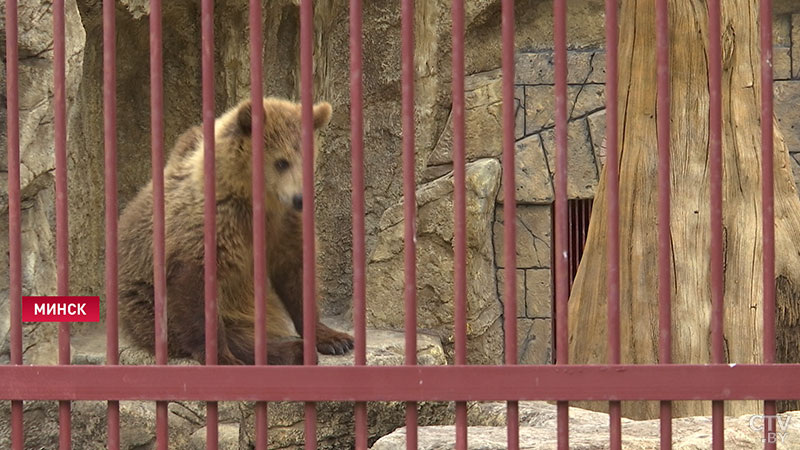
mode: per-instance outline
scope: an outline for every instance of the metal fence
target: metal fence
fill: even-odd
[[[713,400],[713,448],[723,449],[723,401],[741,399],[764,399],[764,416],[775,415],[775,399],[800,399],[795,383],[800,377],[800,365],[775,365],[775,329],[771,0],[762,0],[760,10],[762,127],[764,327],[762,365],[724,365],[722,330],[723,311],[720,0],[709,0],[710,141],[712,256],[712,365],[670,365],[669,126],[669,78],[667,0],[657,0],[659,253],[659,365],[620,365],[619,300],[619,226],[617,114],[617,1],[606,0],[607,78],[606,82],[608,233],[608,365],[568,365],[567,324],[568,268],[566,0],[554,0],[556,140],[555,201],[555,257],[556,365],[517,366],[516,302],[505,301],[505,366],[466,365],[466,281],[464,79],[464,0],[452,1],[455,265],[455,365],[438,367],[416,366],[416,336],[413,16],[414,0],[402,0],[402,113],[405,246],[405,366],[366,367],[365,324],[365,257],[361,0],[350,0],[351,113],[355,367],[315,367],[315,355],[314,259],[312,80],[313,1],[300,2],[302,136],[304,192],[305,367],[267,366],[264,325],[265,255],[263,232],[254,231],[256,332],[255,366],[216,366],[217,325],[214,206],[208,201],[205,211],[206,366],[167,366],[166,341],[161,0],[150,0],[151,111],[157,366],[118,366],[115,45],[115,2],[103,1],[106,258],[105,262],[107,351],[106,366],[70,365],[69,324],[59,324],[59,366],[22,366],[20,182],[17,0],[6,0],[11,346],[11,364],[0,368],[0,399],[11,401],[12,448],[23,449],[23,400],[59,400],[61,449],[70,448],[70,400],[108,400],[108,448],[119,448],[119,400],[157,401],[157,446],[168,449],[167,401],[207,400],[207,448],[217,448],[217,401],[256,401],[257,448],[267,448],[266,401],[305,401],[305,448],[315,449],[316,401],[355,401],[355,442],[358,449],[367,448],[366,401],[406,401],[407,449],[417,448],[417,401],[456,402],[456,448],[467,449],[467,401],[507,401],[508,448],[519,448],[518,402],[524,400],[558,401],[558,449],[568,449],[568,401],[587,400],[610,401],[610,448],[621,449],[621,400],[661,400],[661,448],[671,448],[671,400]],[[516,299],[514,112],[514,1],[502,0],[502,18],[504,238],[506,270],[504,298]],[[64,0],[54,1],[56,206],[58,295],[68,295],[68,268]],[[205,196],[214,199],[214,79],[213,0],[202,0],[202,63]],[[252,101],[262,98],[261,38],[261,0],[250,0],[250,20]],[[254,107],[253,134],[261,135],[262,111]],[[253,210],[263,211],[262,192],[254,192]],[[264,230],[263,216],[254,213],[254,230]],[[261,139],[253,139],[253,155],[261,154]],[[254,156],[255,177],[264,161]],[[765,442],[765,449],[775,448],[775,442]]]

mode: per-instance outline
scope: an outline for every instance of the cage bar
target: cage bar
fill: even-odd
[[[580,234],[581,243],[578,260],[582,260],[583,255],[585,251],[585,247],[588,236],[588,229],[591,217],[593,203],[592,199],[585,199],[581,200],[583,215],[583,220],[581,225]]]
[[[404,295],[405,317],[405,365],[415,366],[417,362],[416,332],[417,328],[416,269],[416,207],[415,168],[414,81],[414,0],[401,0],[401,42],[402,124],[402,160],[403,182],[404,228]],[[406,446],[408,450],[417,449],[417,404],[413,402],[406,402]]]
[[[202,123],[204,156],[203,160],[204,180],[204,279],[205,321],[205,364],[212,366],[218,364],[218,343],[217,339],[218,321],[217,288],[216,211],[215,154],[215,144],[214,125],[215,121],[214,100],[214,38],[213,33],[214,15],[214,0],[202,0],[201,8],[202,86]],[[208,401],[206,405],[206,445],[209,450],[218,448],[218,402]]]
[[[709,76],[709,144],[710,213],[711,241],[710,245],[711,271],[711,299],[712,307],[711,328],[712,350],[711,348],[712,363],[719,364],[724,363],[723,320],[724,300],[722,222],[722,110],[721,87],[721,13],[719,0],[709,0],[708,5],[709,47],[708,54]],[[712,402],[712,445],[714,450],[724,450],[724,402]]]
[[[671,364],[671,273],[670,218],[670,138],[669,43],[668,0],[657,0],[655,4],[656,8],[656,15],[657,109],[658,184],[658,292],[659,314],[659,362],[663,364]],[[670,401],[661,401],[660,408],[661,449],[671,449],[672,433],[671,415],[672,409]]]
[[[21,310],[22,293],[21,220],[19,105],[19,83],[18,22],[17,0],[7,0],[5,22],[6,52],[7,146],[9,241],[9,301],[10,323],[10,363],[17,366],[22,365],[22,333]],[[22,450],[24,446],[23,417],[23,401],[12,401],[11,406],[11,444],[13,450]]]
[[[577,225],[578,221],[577,212],[577,204],[568,201],[567,208],[567,240],[568,262],[567,266],[569,273],[568,293],[571,289],[576,272],[577,266]]]
[[[763,360],[765,364],[775,363],[776,350],[775,311],[775,254],[774,189],[774,131],[773,114],[772,21],[772,0],[761,0],[759,12],[760,33],[761,103],[762,201],[763,258]],[[768,434],[772,429],[769,422],[777,413],[775,397],[765,398],[764,407],[764,416],[765,450],[772,450],[776,449],[776,443]]]
[[[504,187],[504,259],[505,263],[504,314],[505,340],[504,344],[506,365],[516,365],[518,356],[517,342],[516,303],[517,290],[516,279],[516,201],[515,192],[516,188],[515,173],[515,129],[514,68],[515,62],[514,29],[515,21],[513,0],[503,0],[501,5],[502,73],[502,123],[503,129],[502,180]],[[519,417],[517,401],[507,401],[507,444],[509,449],[517,449],[519,445]]]
[[[573,235],[574,246],[574,250],[570,252],[570,260],[573,264],[573,268],[570,274],[570,287],[577,273],[582,249],[582,229],[585,222],[583,205],[581,201],[576,201],[574,205],[569,209],[574,212],[574,222],[570,231]]]
[[[57,296],[69,296],[69,256],[68,249],[69,243],[68,212],[66,128],[67,124],[66,111],[65,10],[64,0],[55,0],[53,4],[54,85],[55,165],[56,223]],[[71,448],[71,406],[69,402],[59,400],[59,449],[64,450]],[[70,364],[70,327],[68,322],[58,324],[58,363],[65,365]]]
[[[466,328],[467,324],[466,305],[467,294],[466,281],[467,272],[466,265],[466,190],[465,172],[466,168],[465,143],[465,107],[464,42],[465,36],[464,13],[464,0],[453,0],[451,8],[452,20],[452,99],[453,135],[454,206],[454,307],[455,365],[467,365],[466,350]],[[466,450],[468,440],[467,431],[468,423],[466,402],[461,401],[455,403],[456,435],[456,449]]]
[[[300,4],[300,38],[302,134],[301,138],[303,162],[303,203],[302,213],[303,235],[303,326],[304,348],[304,365],[311,366],[316,364],[316,285],[314,217],[314,160],[313,97],[313,0],[302,0]],[[304,407],[305,413],[305,449],[310,450],[316,449],[316,405],[312,402],[307,402]]]
[[[266,318],[267,263],[266,256],[264,181],[264,112],[263,105],[262,20],[261,0],[249,0],[250,49],[251,121],[252,138],[251,142],[252,152],[251,156],[252,166],[251,180],[253,195],[252,203],[253,213],[252,221],[253,225],[254,287],[255,332],[254,363],[260,365],[267,365]],[[256,449],[266,449],[268,441],[268,419],[266,402],[258,401],[255,405],[255,429]]]
[[[353,315],[355,338],[355,366],[366,366],[366,281],[365,218],[363,136],[363,82],[362,61],[363,57],[362,30],[362,0],[350,0],[349,44],[350,52],[350,87],[351,157],[353,265]],[[368,445],[367,402],[357,402],[354,406],[355,422],[355,449],[366,450]]]
[[[154,293],[155,358],[156,364],[166,366],[168,362],[167,349],[167,320],[165,254],[165,216],[164,193],[164,139],[163,116],[162,17],[161,0],[150,0],[150,84],[151,106],[151,135],[153,203]],[[164,401],[156,401],[156,440],[158,450],[168,450],[168,404]]]
[[[100,400],[293,401],[495,401],[508,399],[554,401],[635,401],[668,398],[674,400],[738,400],[772,398],[799,400],[800,394],[795,382],[800,376],[800,364],[685,365],[681,364],[622,364],[610,370],[606,365],[388,366],[185,366],[181,365],[159,366],[0,366],[0,400]]]
[[[103,2],[103,87],[104,138],[105,228],[105,292],[106,314],[106,365],[119,365],[118,324],[118,243],[117,168],[116,97],[116,58],[115,3],[107,0]],[[120,443],[119,402],[109,399],[107,411],[107,444],[109,449],[119,449]]]
[[[553,9],[554,19],[555,81],[555,137],[556,149],[555,190],[555,254],[556,330],[556,365],[568,365],[568,319],[567,304],[569,292],[568,243],[568,227],[567,180],[568,175],[567,146],[567,96],[566,19],[567,9],[566,0],[555,0]],[[557,404],[557,424],[558,450],[565,450],[569,449],[568,410],[568,403],[560,400]]]
[[[607,318],[608,340],[608,364],[617,365],[621,363],[620,322],[620,279],[619,270],[620,260],[619,203],[618,107],[618,0],[606,0],[605,5],[606,70],[605,91],[606,121],[606,184],[608,224],[607,233]],[[621,426],[621,403],[617,401],[609,402],[609,411],[610,449],[621,450],[622,435]]]

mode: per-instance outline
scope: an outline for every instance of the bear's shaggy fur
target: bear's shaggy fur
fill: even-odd
[[[302,158],[300,142],[301,124],[300,104],[274,98],[264,98],[264,148],[265,210],[268,276],[266,301],[268,364],[303,364],[302,335],[303,331],[302,274]],[[254,299],[252,231],[251,146],[251,104],[247,99],[215,120],[216,210],[218,302],[218,363],[223,364],[254,364]],[[165,232],[168,354],[172,357],[190,357],[205,362],[205,331],[203,257],[203,136],[200,127],[193,127],[178,138],[165,167]],[[123,210],[119,225],[119,296],[122,327],[133,344],[150,351],[154,351],[153,192],[151,180]],[[353,338],[317,322],[317,350],[326,354],[343,354],[353,348]],[[328,124],[331,114],[330,104],[323,102],[313,106],[314,128],[318,130]]]

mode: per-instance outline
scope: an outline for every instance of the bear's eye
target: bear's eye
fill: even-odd
[[[275,162],[275,168],[280,172],[284,171],[288,169],[290,164],[289,163],[286,159],[280,159]]]

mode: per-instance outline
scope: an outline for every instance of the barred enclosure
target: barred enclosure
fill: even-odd
[[[761,58],[761,140],[763,224],[763,364],[725,364],[723,333],[722,57],[720,0],[709,0],[710,180],[712,306],[712,364],[671,364],[670,132],[668,0],[656,0],[658,123],[658,246],[659,365],[622,364],[620,356],[619,206],[618,99],[618,5],[616,0],[605,0],[606,64],[606,162],[608,242],[608,364],[569,365],[567,302],[586,234],[578,225],[588,222],[593,207],[586,202],[570,210],[567,195],[568,140],[566,0],[554,0],[555,84],[554,325],[555,365],[518,365],[517,302],[503,302],[505,365],[472,365],[467,363],[467,270],[465,118],[465,0],[452,0],[452,81],[454,205],[455,364],[447,366],[417,366],[417,303],[415,153],[414,0],[402,0],[402,138],[404,253],[405,366],[368,366],[366,359],[366,283],[362,18],[362,0],[350,0],[350,125],[352,173],[352,197],[354,366],[316,366],[315,239],[312,93],[314,25],[313,0],[300,0],[300,48],[303,162],[304,366],[266,366],[266,257],[263,214],[253,214],[256,345],[255,366],[217,365],[217,306],[215,202],[205,202],[205,366],[167,365],[164,179],[164,111],[161,0],[150,0],[150,55],[155,297],[156,365],[123,365],[119,363],[117,257],[117,162],[115,2],[103,1],[103,84],[105,147],[105,245],[106,365],[70,365],[70,324],[59,324],[59,365],[22,365],[22,256],[20,186],[19,72],[17,0],[6,0],[6,31],[11,364],[0,367],[0,399],[11,402],[12,448],[24,449],[23,401],[59,400],[60,449],[71,448],[71,401],[107,400],[108,448],[120,449],[120,401],[143,400],[157,402],[157,447],[168,449],[168,402],[188,400],[207,402],[207,447],[215,450],[218,442],[218,401],[254,401],[255,406],[256,448],[267,448],[267,402],[288,401],[305,402],[305,449],[317,448],[317,402],[343,401],[355,403],[355,448],[368,448],[367,402],[406,401],[407,449],[418,448],[417,419],[419,401],[455,402],[456,448],[468,449],[467,401],[507,401],[507,448],[519,449],[519,401],[537,400],[558,402],[558,449],[569,449],[568,402],[588,400],[610,402],[610,448],[622,449],[621,401],[654,400],[661,402],[661,449],[673,448],[671,401],[702,400],[713,402],[713,449],[724,449],[724,401],[755,400],[764,401],[764,449],[778,448],[768,434],[774,427],[777,400],[800,400],[800,364],[776,364],[773,121],[772,0],[761,0],[759,13]],[[504,203],[504,299],[517,299],[515,181],[514,0],[502,0],[502,180]],[[64,0],[54,0],[54,7],[57,296],[69,295],[69,274]],[[214,119],[214,0],[202,0],[202,84],[205,199],[215,199]],[[263,97],[262,2],[249,0],[251,100],[256,103]],[[253,138],[253,186],[263,186],[262,140]],[[263,135],[263,112],[254,108],[252,136]],[[264,193],[258,187],[253,196],[253,211],[264,211]]]

